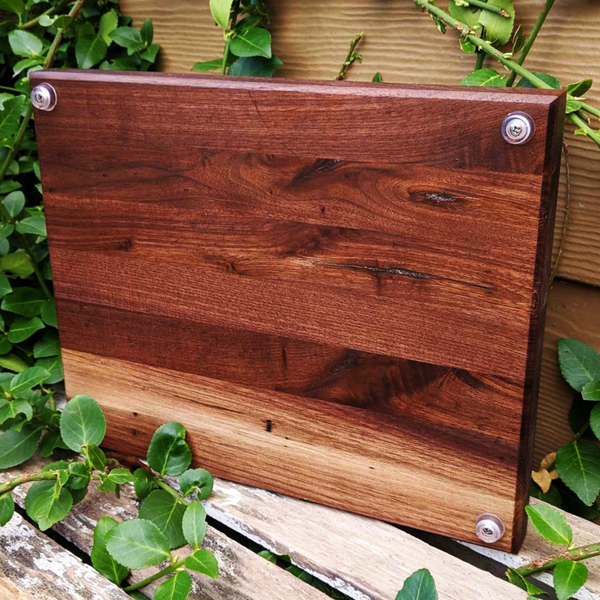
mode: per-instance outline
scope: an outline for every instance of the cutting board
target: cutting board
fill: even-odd
[[[35,113],[67,394],[88,393],[101,403],[109,420],[106,447],[142,456],[156,427],[169,420],[186,425],[196,464],[222,477],[389,521],[478,543],[476,523],[481,514],[492,513],[506,531],[493,547],[516,551],[524,535],[527,495],[562,136],[564,94],[546,91],[254,79],[62,70],[31,73],[32,85],[49,84],[56,90],[57,107]],[[528,143],[513,145],[503,138],[503,122],[514,111],[529,115],[535,131]]]

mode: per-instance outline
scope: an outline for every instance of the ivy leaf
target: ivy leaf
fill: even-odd
[[[504,76],[495,70],[490,68],[478,69],[464,78],[460,81],[460,85],[471,86],[505,87],[508,78]]]
[[[587,506],[591,506],[600,491],[600,450],[593,442],[580,442],[574,441],[558,449],[556,460],[556,468],[562,480]]]
[[[507,17],[496,14],[486,10],[482,10],[478,20],[480,24],[484,27],[485,39],[490,42],[497,45],[501,45],[506,43],[511,39],[512,35],[515,17],[515,10],[512,0],[488,0],[489,4],[497,6],[503,9],[510,16]]]
[[[232,6],[234,0],[210,0],[210,11],[214,20],[223,30],[227,30]]]
[[[150,493],[140,506],[139,517],[155,524],[165,536],[169,544],[169,548],[176,548],[185,545],[186,541],[182,529],[182,523],[184,514],[186,510],[185,506],[177,500],[174,496],[163,490],[155,490]]]
[[[10,393],[14,396],[21,394],[44,382],[44,381],[48,375],[48,370],[35,366],[29,368],[17,375],[13,377],[10,383],[9,388]]]
[[[568,600],[577,593],[587,580],[589,573],[587,568],[584,564],[566,559],[560,561],[553,570],[553,577],[554,587],[558,600]]]
[[[81,69],[89,69],[101,62],[105,58],[108,46],[100,34],[92,38],[84,37],[79,37],[76,44],[76,52],[77,66]]]
[[[98,446],[103,441],[106,430],[106,421],[103,413],[98,403],[87,395],[77,395],[67,403],[61,415],[60,424],[61,435],[66,445],[75,452],[81,452],[82,447],[92,445]]]
[[[142,519],[134,519],[120,524],[108,531],[105,538],[106,542],[106,548],[110,554],[117,562],[126,567],[137,570],[153,566],[171,557],[167,539],[157,526],[150,522]]]
[[[199,499],[202,500],[206,499],[212,494],[214,483],[212,475],[206,469],[193,469],[184,472],[181,476],[179,482],[182,494],[187,496],[194,492],[197,492]]]
[[[117,13],[114,8],[103,14],[100,19],[99,24],[99,30],[98,34],[103,40],[108,47],[113,41],[110,35],[118,26],[118,17]]]
[[[155,479],[146,469],[140,468],[134,472],[134,489],[137,497],[140,499],[146,498],[155,487]]]
[[[98,522],[94,531],[91,558],[92,564],[96,570],[112,582],[118,585],[129,575],[129,569],[116,562],[106,549],[106,539],[108,532],[115,528],[119,523],[114,519],[110,517],[103,517]]]
[[[595,401],[600,401],[600,379],[588,383],[583,387],[582,392],[582,396],[584,400]]]
[[[177,570],[173,576],[159,585],[154,594],[154,600],[185,600],[188,596],[191,590],[192,582],[190,575],[184,570]]]
[[[438,596],[434,580],[428,569],[420,569],[415,572],[406,579],[402,588],[396,596],[396,600],[437,600]]]
[[[571,339],[563,338],[558,341],[558,353],[560,369],[564,378],[571,387],[580,392],[586,384],[600,378],[600,354],[592,347],[582,342]]]
[[[193,71],[206,72],[221,69],[223,61],[220,57],[212,60],[197,62],[193,65],[192,69]]]
[[[572,530],[565,518],[559,511],[551,507],[542,505],[528,505],[525,509],[530,521],[542,538],[553,544],[566,546],[570,546],[572,541]]]
[[[11,493],[4,493],[0,498],[0,526],[5,526],[12,518],[14,511],[15,505]]]
[[[562,86],[559,80],[555,77],[547,73],[543,72],[533,72],[533,75],[545,82],[547,84],[553,89],[559,90]],[[515,87],[522,88],[530,88],[532,89],[536,87],[527,80],[523,78],[521,78]]]
[[[279,66],[282,66],[282,61],[275,56],[269,59],[262,57],[248,57],[238,58],[231,66],[229,70],[229,75],[234,76],[260,77],[271,78]]]
[[[580,97],[586,94],[591,88],[593,83],[593,79],[585,79],[572,84],[567,85],[567,93],[574,97]]]
[[[2,111],[0,114],[0,139],[13,136],[17,131],[21,118],[22,109],[25,98],[23,95],[18,95],[5,101],[2,107]]]
[[[43,53],[44,45],[41,39],[30,32],[20,29],[13,29],[8,35],[9,44],[14,54],[18,56],[29,57],[38,57]]]
[[[191,451],[188,445],[185,441],[186,431],[184,427],[180,424],[170,422],[163,425],[156,430],[150,443],[147,454],[147,460],[152,469],[159,473],[162,478],[165,474],[176,476],[181,475],[189,466],[191,462]]]
[[[54,481],[42,481],[33,484],[26,495],[25,504],[26,511],[30,518],[37,522],[39,528],[42,532],[47,529],[67,516],[73,504],[73,500],[69,491],[65,487],[60,487],[60,491],[57,492]]]
[[[47,301],[46,296],[39,289],[28,287],[21,287],[16,289],[11,293],[4,297],[1,304],[1,308],[6,311],[14,313],[26,317],[33,317],[39,315],[43,306]]]
[[[197,549],[201,546],[205,537],[207,528],[206,517],[206,512],[201,503],[197,501],[193,501],[188,506],[185,511],[182,524],[184,537],[190,545]]]
[[[31,234],[42,237],[47,237],[46,222],[45,218],[43,214],[39,214],[34,216],[24,218],[16,224],[16,230],[21,233],[26,234]]]
[[[267,58],[271,58],[272,54],[271,47],[271,35],[265,28],[251,28],[240,32],[230,41],[230,49],[233,54],[239,57],[248,57],[261,56]]]
[[[11,217],[15,217],[23,210],[25,203],[25,198],[24,194],[20,191],[14,191],[7,195],[4,199],[4,205],[6,210]]]
[[[187,569],[204,574],[214,579],[218,579],[219,569],[217,560],[213,553],[205,549],[197,550],[186,558],[184,564]]]

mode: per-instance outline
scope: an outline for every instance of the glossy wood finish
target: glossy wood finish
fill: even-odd
[[[366,85],[59,71],[35,74],[33,83],[47,81],[56,87],[59,101],[54,112],[36,114],[68,394],[87,393],[101,401],[111,420],[107,444],[129,452],[142,451],[157,424],[176,419],[189,427],[196,460],[223,477],[473,541],[476,515],[490,511],[502,517],[508,531],[497,547],[517,548],[524,534],[522,508],[526,493],[558,173],[564,97],[557,92],[538,93],[387,85]],[[525,110],[536,122],[536,136],[525,146],[510,146],[501,139],[500,123],[513,110]]]

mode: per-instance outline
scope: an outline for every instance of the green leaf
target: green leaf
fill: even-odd
[[[133,482],[134,479],[132,473],[128,469],[124,468],[116,468],[112,469],[108,475],[108,479],[118,485],[121,485],[126,483]]]
[[[152,21],[150,19],[146,19],[142,25],[140,30],[141,38],[145,45],[148,46],[152,44],[154,33]]]
[[[182,522],[184,514],[186,510],[184,505],[177,500],[174,496],[163,490],[155,490],[149,494],[147,498],[142,502],[139,512],[139,517],[155,524],[167,539],[170,548],[176,548],[185,545],[186,541],[182,529]]]
[[[223,30],[227,30],[229,22],[230,14],[233,2],[233,0],[210,0],[210,11],[214,20]]]
[[[406,579],[403,587],[396,596],[396,600],[437,600],[438,597],[434,580],[428,569],[420,569],[415,572]]]
[[[488,4],[494,5],[503,9],[509,14],[508,18],[491,12],[486,10],[482,10],[478,20],[480,24],[484,27],[485,39],[493,44],[500,45],[507,43],[511,39],[515,17],[515,10],[512,0],[488,0]]]
[[[47,370],[49,374],[45,381],[46,384],[52,384],[57,383],[63,380],[62,360],[60,355],[52,357],[38,359],[35,365]]]
[[[0,10],[13,13],[17,15],[21,15],[25,8],[22,0],[0,0]]]
[[[375,73],[372,79],[372,82],[375,83],[382,83],[383,81],[382,73],[378,72],[376,73]]]
[[[239,57],[248,57],[261,56],[267,58],[271,58],[272,54],[271,47],[271,35],[265,28],[251,28],[247,30],[239,32],[230,42],[230,51],[235,55]]]
[[[211,60],[198,62],[193,65],[192,70],[195,71],[206,72],[216,70],[218,70],[222,68],[223,59],[219,58]]]
[[[180,424],[171,422],[163,425],[157,429],[150,443],[147,454],[147,459],[149,464],[161,477],[166,474],[176,476],[181,475],[189,466],[191,462],[191,451],[188,445],[185,441],[186,431],[184,427]]]
[[[7,276],[3,274],[0,274],[0,298],[4,297],[8,294],[12,292],[12,288],[13,289]]]
[[[263,550],[259,552],[258,551],[258,555],[265,559],[274,564],[277,564],[277,555],[267,550]]]
[[[234,76],[260,77],[271,78],[278,67],[284,63],[274,56],[270,59],[259,57],[248,57],[238,58],[231,66],[229,70],[229,75]]]
[[[572,530],[565,518],[559,511],[551,507],[543,505],[528,505],[525,509],[529,517],[532,524],[540,535],[547,541],[553,544],[566,546],[570,546],[572,541]]]
[[[4,526],[11,520],[14,513],[14,507],[15,509],[14,501],[10,493],[4,493],[0,498],[0,526]]]
[[[140,499],[146,498],[155,487],[155,479],[146,469],[140,468],[134,472],[134,489],[137,497]]]
[[[76,44],[76,54],[77,64],[80,69],[89,69],[101,62],[105,58],[107,51],[107,44],[99,34],[93,38],[79,37]]]
[[[81,452],[82,447],[92,445],[98,446],[103,441],[106,430],[106,420],[98,402],[86,395],[77,395],[67,403],[61,415],[60,428],[63,440],[70,449],[76,452]]]
[[[0,139],[11,137],[15,134],[20,124],[22,109],[25,98],[23,95],[19,95],[4,102],[0,116]]]
[[[106,547],[111,556],[120,564],[131,569],[143,569],[157,564],[171,557],[167,539],[157,526],[150,522],[142,519],[126,521],[111,529],[106,535]]]
[[[112,582],[118,585],[129,575],[129,569],[115,561],[106,548],[106,539],[108,532],[118,526],[118,522],[114,519],[110,517],[103,517],[98,522],[94,531],[93,541],[93,545],[91,553],[91,561],[95,569]]]
[[[47,301],[46,296],[39,289],[28,287],[15,288],[13,292],[4,297],[1,304],[1,308],[6,311],[15,313],[25,317],[33,317],[39,315],[43,306]]]
[[[192,501],[185,511],[182,524],[184,537],[190,545],[197,549],[201,546],[205,537],[207,528],[206,517],[206,512],[201,503],[197,501]]]
[[[73,462],[68,465],[69,478],[67,487],[71,490],[79,490],[87,487],[90,481],[90,474],[86,465],[80,462]]]
[[[590,89],[592,87],[593,81],[592,79],[585,79],[572,84],[567,85],[567,93],[574,97],[580,97],[586,94]]]
[[[553,570],[553,577],[554,587],[558,600],[568,600],[577,593],[587,580],[589,573],[587,567],[580,562],[576,562],[571,560],[566,559],[560,561]]]
[[[35,343],[33,350],[33,354],[34,358],[44,358],[58,356],[60,352],[60,344],[58,334],[56,331],[49,330],[44,333],[42,338]]]
[[[217,560],[213,553],[205,549],[197,550],[186,558],[184,564],[187,569],[204,574],[214,579],[218,579],[219,569]]]
[[[13,396],[17,396],[28,390],[29,390],[43,382],[48,375],[48,370],[35,366],[28,369],[13,377],[10,383],[9,390]]]
[[[479,9],[469,6],[463,6],[459,1],[458,5],[454,0],[449,0],[448,8],[451,15],[453,17],[459,21],[472,27],[478,24],[480,15],[482,11]]]
[[[140,32],[136,29],[131,27],[118,27],[109,34],[112,39],[120,46],[125,48],[130,52],[143,48],[144,44],[142,40]]]
[[[600,450],[593,442],[579,442],[575,441],[558,449],[556,460],[556,468],[563,482],[588,506],[592,504],[600,491]]]
[[[22,191],[14,191],[7,195],[4,199],[4,205],[6,210],[11,217],[15,217],[23,210],[25,203],[25,197]]]
[[[102,38],[106,45],[109,46],[113,41],[110,35],[118,26],[118,16],[116,10],[112,9],[104,13],[100,19],[99,26],[99,31],[98,35]]]
[[[100,471],[104,471],[106,464],[106,457],[104,452],[96,445],[91,444],[87,448],[87,455],[89,459],[90,463],[94,469]]]
[[[533,72],[533,76],[534,75],[543,81],[547,84],[553,89],[561,89],[561,84],[559,80],[553,76],[547,73],[541,72]],[[527,80],[522,78],[517,84],[516,87],[521,88],[535,88],[535,86]]]
[[[0,270],[12,272],[14,274],[21,277],[26,277],[32,274],[35,271],[30,258],[25,252],[16,252],[11,254],[7,254],[0,259]]]
[[[33,410],[30,404],[24,400],[18,400],[10,401],[2,400],[0,403],[0,424],[2,424],[9,419],[12,419],[21,414],[25,415],[27,421],[31,420],[33,416]]]
[[[173,576],[162,583],[156,590],[154,594],[154,600],[185,600],[188,596],[191,590],[192,584],[192,580],[189,574],[184,570],[177,570]]]
[[[564,378],[571,387],[580,392],[586,384],[600,378],[600,354],[592,347],[582,342],[571,339],[563,338],[558,341],[558,352],[560,368]]]
[[[587,383],[583,388],[582,391],[582,396],[584,400],[595,401],[600,401],[600,379]]]
[[[460,85],[471,86],[505,87],[508,78],[490,68],[477,70],[470,74],[460,81]]]
[[[19,29],[13,29],[8,35],[9,44],[14,54],[18,56],[29,57],[37,57],[42,55],[44,49],[44,45],[41,39],[33,34],[27,31]]]
[[[571,96],[568,93],[565,110],[566,114],[571,114],[571,113],[579,111],[582,107],[584,103],[583,100],[576,99]]]
[[[184,472],[180,478],[180,482],[181,491],[184,496],[188,496],[192,493],[197,492],[199,499],[202,500],[206,499],[212,494],[214,483],[212,475],[206,469],[192,469]]]
[[[17,372],[21,372],[28,368],[29,365],[19,357],[13,354],[7,354],[0,357],[0,366],[11,371]]]
[[[3,355],[9,353],[13,347],[13,345],[5,334],[0,334],[0,355]]]
[[[54,481],[42,481],[33,484],[27,494],[25,501],[26,512],[30,518],[37,522],[39,528],[42,532],[47,529],[67,516],[73,504],[73,500],[69,491],[63,487],[57,492]]]
[[[590,416],[590,426],[596,437],[596,438],[600,439],[600,403],[593,406]]]
[[[51,326],[57,328],[56,304],[54,300],[47,300],[43,306],[42,305],[41,316],[43,320],[46,324]]]
[[[509,568],[506,573],[507,578],[509,582],[524,590],[531,596],[546,594],[546,592],[533,584],[529,581],[517,571],[515,569]]]
[[[50,457],[56,448],[68,449],[62,440],[59,432],[53,431],[47,431],[41,441],[39,447],[39,451],[41,456],[46,457]]]
[[[17,231],[24,234],[31,234],[43,237],[47,237],[46,222],[44,215],[40,213],[40,214],[33,216],[24,218],[16,224]]]
[[[160,47],[158,44],[152,44],[139,53],[139,57],[142,59],[148,61],[153,64],[160,49]]]
[[[19,431],[12,429],[4,432],[0,437],[0,469],[6,469],[19,465],[32,457],[36,449],[42,433],[39,427],[31,425],[26,425]]]
[[[30,337],[39,330],[44,329],[44,323],[37,317],[31,318],[19,317],[12,324],[8,333],[8,338],[11,342],[16,344],[24,341]]]

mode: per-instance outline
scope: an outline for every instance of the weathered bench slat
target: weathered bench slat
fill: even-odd
[[[205,546],[213,551],[219,560],[220,576],[216,582],[202,575],[192,575],[195,588],[189,600],[272,600],[279,597],[288,600],[327,600],[326,596],[284,570],[274,565],[217,530],[209,526]],[[54,527],[57,532],[88,555],[91,550],[94,528],[99,518],[109,515],[121,520],[137,517],[137,505],[130,486],[124,486],[119,500],[113,494],[105,494],[92,490],[82,502],[76,505],[68,517]],[[19,474],[34,472],[42,468],[45,463],[44,459],[35,458],[24,465],[0,475],[0,480]],[[23,506],[25,491],[22,486],[15,491],[14,497],[17,503]],[[151,597],[158,584],[143,589],[145,594]],[[137,581],[155,571],[148,570],[142,576],[138,572],[132,581]],[[66,600],[64,594],[59,600]],[[113,599],[107,595],[107,600]],[[4,529],[0,528],[0,535]]]
[[[12,520],[5,526],[0,529],[0,598],[15,600],[127,600],[129,596],[71,553],[37,530],[19,515],[15,514]]]

